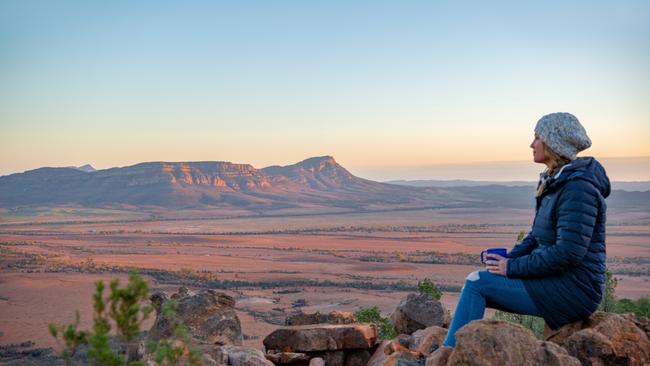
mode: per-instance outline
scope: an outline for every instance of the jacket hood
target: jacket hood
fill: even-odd
[[[603,166],[593,157],[581,157],[573,160],[562,168],[560,170],[556,175],[553,182],[549,184],[549,188],[554,187],[558,187],[573,179],[581,179],[589,182],[600,191],[601,195],[605,198],[607,198],[611,192],[611,186],[610,181]]]

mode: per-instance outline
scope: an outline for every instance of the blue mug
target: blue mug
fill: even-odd
[[[491,254],[496,254],[501,256],[505,258],[507,255],[507,248],[504,248],[500,247],[498,248],[490,248],[484,251],[482,251],[480,255],[482,264],[486,262],[485,261],[484,254],[488,253]]]

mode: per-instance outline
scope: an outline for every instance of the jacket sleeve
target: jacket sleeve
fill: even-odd
[[[532,230],[519,244],[515,245],[511,251],[507,253],[507,258],[517,258],[531,253],[538,245],[537,241],[532,234]]]
[[[560,195],[556,208],[557,221],[556,226],[556,240],[555,245],[541,246],[529,254],[516,258],[509,259],[507,265],[507,276],[515,278],[537,278],[561,273],[574,266],[578,265],[588,250],[596,221],[599,202],[597,193],[591,184],[582,180],[575,180],[567,183]]]

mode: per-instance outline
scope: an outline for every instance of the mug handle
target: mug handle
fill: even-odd
[[[482,251],[480,255],[481,261],[484,265],[485,262],[484,257],[484,255],[487,251],[485,250],[483,251]]]

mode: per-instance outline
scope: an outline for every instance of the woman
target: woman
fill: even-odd
[[[506,258],[493,254],[486,254],[486,270],[473,272],[467,277],[458,302],[453,319],[443,346],[436,352],[435,359],[446,360],[455,345],[455,334],[458,329],[473,320],[483,318],[485,306],[516,313],[539,316],[553,329],[587,317],[596,310],[603,297],[606,267],[605,234],[606,207],[605,198],[610,194],[610,183],[603,167],[592,157],[575,158],[577,153],[591,146],[591,142],[584,129],[575,116],[568,113],[552,113],[541,118],[535,128],[535,137],[531,145],[535,162],[545,164],[548,168],[541,174],[536,193],[536,213],[532,228],[528,235],[508,253]]]

